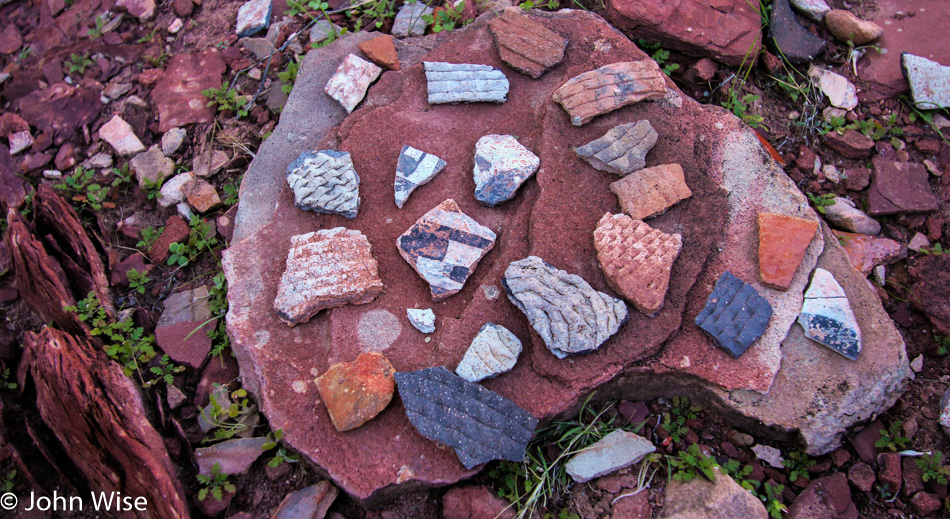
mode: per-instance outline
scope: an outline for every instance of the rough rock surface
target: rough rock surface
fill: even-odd
[[[608,213],[601,218],[594,232],[594,244],[600,266],[610,286],[640,311],[649,316],[655,315],[663,306],[668,289],[673,265],[682,250],[682,236],[678,234],[667,234],[651,227],[641,220],[635,220],[626,215],[612,215]]]
[[[155,4],[154,0],[118,0],[116,3],[116,7],[120,7],[125,9],[133,16],[144,22],[149,19],[154,15],[155,8]]]
[[[653,60],[642,60],[634,62],[621,62],[603,66],[597,69],[577,75],[565,83],[554,92],[552,99],[563,107],[570,117],[572,124],[579,126],[586,124],[596,117],[635,103],[646,100],[656,100],[666,96],[666,87],[665,76]]]
[[[502,61],[518,71],[537,79],[546,71],[562,61],[568,41],[532,18],[507,10],[500,16],[490,21],[489,26]]]
[[[359,355],[352,363],[346,362],[335,364],[329,370],[314,381],[322,401],[328,412],[332,422],[338,431],[348,431],[361,426],[382,412],[390,402],[395,388],[394,369],[386,357],[377,352],[367,352]]]
[[[806,336],[826,346],[852,360],[856,359],[861,351],[861,331],[844,291],[829,271],[816,267],[808,289],[805,293],[805,300],[798,322],[804,330]]]
[[[284,497],[271,519],[321,519],[325,517],[328,510],[337,497],[339,490],[328,481],[324,480],[318,483],[290,493]]]
[[[942,335],[950,336],[950,255],[945,254],[941,255],[929,255],[918,259],[917,264],[912,271],[917,281],[913,288],[915,296],[912,301],[924,311],[932,323]]]
[[[428,102],[432,104],[437,104],[467,102],[489,102],[502,103],[506,100],[509,89],[509,83],[504,73],[500,70],[487,65],[479,64],[459,64],[443,62],[427,62],[424,65],[427,82]]]
[[[251,36],[267,28],[270,23],[273,0],[249,0],[242,4],[238,11],[236,29],[236,33],[238,37],[246,37]]]
[[[212,475],[214,465],[218,463],[220,474],[237,475],[244,474],[250,467],[264,452],[262,448],[269,440],[265,437],[255,437],[253,438],[238,438],[229,440],[206,447],[195,449],[195,458],[198,464],[200,474],[208,476]]]
[[[643,120],[638,122],[619,125],[611,129],[601,137],[575,149],[576,153],[583,158],[596,169],[623,176],[644,168],[646,164],[645,157],[657,142],[658,135],[648,120]]]
[[[857,519],[859,515],[858,510],[852,500],[848,479],[844,473],[838,472],[828,476],[812,481],[789,508],[788,517],[796,519]]]
[[[827,222],[834,227],[859,234],[876,235],[880,233],[881,229],[880,223],[855,207],[855,203],[848,199],[841,197],[836,197],[834,203],[825,207],[825,211],[824,215]]]
[[[618,197],[622,210],[635,219],[645,219],[663,213],[675,204],[690,197],[692,193],[685,180],[683,168],[678,164],[666,164],[637,171],[609,185],[610,189]]]
[[[847,158],[854,159],[860,159],[867,158],[874,146],[874,141],[869,137],[852,129],[850,129],[841,134],[836,131],[827,132],[824,138],[824,143]]]
[[[819,88],[828,98],[830,104],[834,107],[846,110],[853,110],[858,104],[858,99],[855,86],[845,77],[826,69],[813,66],[809,69],[809,76],[817,80]]]
[[[511,332],[502,326],[492,323],[486,323],[478,332],[455,371],[457,375],[470,382],[477,382],[511,370],[515,365],[522,350],[522,342]]]
[[[842,9],[834,9],[825,14],[824,21],[829,32],[842,43],[846,43],[851,42],[855,47],[865,45],[879,38],[883,33],[883,29],[873,22],[862,20],[849,11]]]
[[[945,434],[950,435],[950,390],[947,390],[942,397],[940,401],[940,411],[938,421]]]
[[[886,238],[878,238],[861,234],[834,231],[834,235],[846,252],[854,268],[868,276],[876,265],[888,263],[906,253],[900,243]]]
[[[800,64],[810,62],[826,49],[827,43],[824,39],[811,33],[797,20],[788,0],[774,0],[772,7],[772,16],[770,20],[768,36],[769,44],[774,47],[779,55],[784,55],[792,64]]]
[[[119,155],[129,156],[140,152],[145,151],[145,147],[134,133],[130,125],[118,115],[115,115],[105,124],[99,129],[100,137],[111,145]]]
[[[199,53],[175,55],[171,60],[162,78],[150,93],[159,113],[159,131],[163,132],[190,124],[210,122],[213,118],[214,113],[202,91],[213,88],[220,88],[222,84],[222,77],[227,67],[216,48]]]
[[[436,175],[444,169],[446,165],[445,161],[434,155],[426,153],[405,144],[400,152],[396,168],[396,175],[394,184],[395,194],[395,202],[398,208],[402,208],[408,198],[416,188],[431,181]]]
[[[347,304],[363,304],[372,301],[384,288],[377,272],[377,262],[372,256],[370,243],[363,234],[358,231],[338,227],[292,237],[285,270],[280,280],[280,285],[273,307],[280,319],[292,326],[305,322],[321,310]]]
[[[761,212],[757,216],[759,241],[758,254],[760,279],[764,285],[783,290],[788,289],[798,268],[801,264],[818,228],[818,222],[786,215],[779,215]]]
[[[447,199],[424,215],[396,240],[399,253],[428,284],[434,302],[441,301],[459,292],[474,271],[478,263],[495,245],[496,234],[461,211],[454,199]]]
[[[482,486],[451,487],[444,495],[442,501],[443,514],[441,519],[481,519],[485,518],[504,519],[515,519],[515,513],[507,501],[497,496],[492,489]]]
[[[874,171],[870,190],[868,194],[869,214],[874,215],[883,215],[912,212],[931,212],[939,209],[939,202],[931,190],[928,172],[923,165],[914,163],[893,161],[880,157],[875,157],[872,162]]]
[[[300,209],[339,215],[349,219],[356,218],[360,203],[359,190],[360,178],[355,170],[349,153],[331,150],[323,150],[314,152],[304,152],[287,167],[287,181],[295,196],[295,203]]]
[[[512,199],[521,185],[536,172],[540,164],[540,159],[513,136],[491,134],[482,137],[476,142],[473,173],[475,182],[475,198],[488,206],[494,206]]]
[[[435,332],[435,313],[430,309],[407,309],[407,317],[412,325],[421,332],[427,334]]]
[[[815,22],[818,23],[822,22],[825,16],[831,9],[825,1],[826,0],[791,0],[791,5],[797,10]]]
[[[128,162],[135,174],[141,188],[149,184],[154,185],[161,185],[164,179],[171,177],[174,172],[175,164],[172,160],[167,158],[157,146],[152,146],[149,150],[138,154]]]
[[[434,9],[421,2],[410,3],[404,4],[396,15],[392,27],[392,34],[398,37],[419,36],[424,35],[427,23],[422,19],[422,15],[432,15]]]
[[[212,347],[211,340],[207,333],[217,327],[217,319],[211,320],[211,311],[208,305],[209,292],[205,285],[192,290],[185,290],[171,295],[163,303],[164,310],[156,326],[155,334],[158,346],[175,362],[185,364],[197,369],[203,365]]]
[[[760,46],[761,34],[758,0],[751,3],[744,0],[724,0],[713,2],[698,0],[681,0],[677,2],[658,2],[650,0],[611,0],[606,3],[608,17],[615,25],[627,31],[634,37],[662,43],[663,47],[678,50],[688,54],[712,57],[730,66],[740,66],[746,54],[757,55]]]
[[[363,99],[370,84],[378,78],[382,71],[380,67],[353,54],[349,54],[342,62],[335,73],[326,84],[325,91],[329,96],[336,100],[345,108],[348,113],[352,112]]]
[[[581,277],[556,268],[534,255],[508,264],[502,283],[510,301],[523,312],[552,354],[559,358],[564,358],[571,354],[589,352],[597,349],[628,320],[628,310],[623,302],[593,288]]]
[[[726,270],[718,280],[703,310],[695,319],[695,323],[715,340],[717,344],[735,358],[741,356],[765,331],[773,311],[771,305],[750,285],[742,281]]]
[[[730,477],[716,470],[716,477],[713,483],[702,477],[698,477],[687,483],[675,481],[667,486],[664,500],[665,504],[659,515],[660,519],[728,518],[767,519],[769,515],[761,501],[751,493],[743,488]]]
[[[583,483],[625,468],[638,462],[647,455],[656,451],[655,446],[648,440],[636,434],[626,431],[618,430],[609,434],[583,451],[573,456],[565,465],[565,469],[575,482]]]
[[[520,462],[524,456],[526,448],[538,423],[537,419],[513,402],[477,384],[471,383],[449,372],[443,366],[408,372],[400,372],[395,375],[400,395],[410,421],[419,433],[428,438],[451,447],[467,469],[497,459]]]
[[[939,108],[950,108],[950,87],[948,87],[948,79],[950,79],[950,67],[925,58],[907,53],[903,53],[901,59],[901,65],[910,88],[913,101],[919,108],[927,110]]]

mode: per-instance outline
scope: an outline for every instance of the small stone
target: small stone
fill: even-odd
[[[792,10],[788,0],[774,0],[772,6],[772,14],[769,24],[768,40],[777,51],[775,55],[783,55],[790,63],[799,64],[811,62],[826,49],[827,43],[824,39],[813,34],[800,23]]]
[[[522,350],[522,343],[516,336],[505,327],[492,323],[486,323],[478,332],[456,369],[456,374],[469,382],[477,382],[511,370],[515,365]]]
[[[166,386],[166,400],[168,405],[171,410],[175,410],[182,406],[187,400],[187,396],[176,386],[170,384]]]
[[[940,401],[940,411],[938,419],[938,422],[946,435],[950,436],[950,390],[947,390],[942,397]]]
[[[876,235],[880,233],[881,229],[880,223],[859,210],[851,200],[841,197],[836,197],[833,204],[824,207],[825,211],[824,214],[825,218],[833,227],[861,234]]]
[[[939,209],[939,201],[934,195],[929,183],[929,176],[924,166],[914,163],[893,161],[880,157],[875,157],[872,162],[874,167],[871,188],[868,194],[869,214],[874,215],[886,215],[899,213],[922,212],[931,212]]]
[[[508,135],[485,135],[478,140],[475,147],[474,162],[475,197],[479,202],[492,207],[509,200],[513,198],[519,187],[536,172],[540,164],[540,159],[528,149],[519,143],[515,137]]]
[[[337,431],[346,431],[354,429],[366,423],[385,409],[391,400],[395,387],[394,370],[387,358],[377,352],[360,353],[353,363],[345,362],[332,365],[326,373],[315,379],[315,385]]]
[[[836,167],[830,164],[825,164],[822,168],[822,172],[827,180],[833,182],[831,183],[837,184],[841,181],[841,177],[839,172]]]
[[[929,173],[935,177],[941,177],[943,173],[937,165],[931,160],[925,159],[923,163]]]
[[[161,150],[166,157],[170,157],[172,155],[180,148],[187,134],[185,129],[176,127],[169,130],[162,136],[161,143]]]
[[[788,517],[796,519],[858,519],[859,515],[856,506],[852,499],[847,477],[839,472],[811,481],[788,510]]]
[[[429,182],[446,167],[446,162],[434,155],[423,152],[405,144],[398,158],[394,185],[395,193],[395,204],[401,209],[410,195],[416,188]]]
[[[576,153],[598,170],[625,176],[633,172],[644,168],[646,163],[645,159],[647,154],[657,142],[658,135],[648,120],[643,120],[633,123],[628,123],[615,126],[603,136],[575,150]]]
[[[132,87],[132,83],[118,83],[110,82],[103,91],[102,95],[112,100],[118,99],[130,91]]]
[[[310,30],[310,40],[311,44],[316,43],[321,43],[332,38],[338,37],[341,33],[341,28],[325,19],[319,19]]]
[[[171,34],[176,34],[182,29],[184,24],[181,18],[175,18],[172,23],[168,26],[166,30]],[[191,4],[190,0],[187,1]]]
[[[826,0],[791,0],[791,5],[797,10],[816,23],[821,23],[826,15],[831,9],[825,1]]]
[[[509,83],[503,72],[487,65],[477,64],[457,64],[441,62],[431,62],[425,61],[424,66],[427,83],[428,103],[433,104],[439,104],[465,102],[488,102],[503,103],[506,99],[509,88]]]
[[[850,191],[863,191],[870,183],[871,170],[867,168],[853,168],[845,170],[845,187]]]
[[[643,61],[614,63],[579,75],[569,80],[555,91],[552,98],[568,112],[573,125],[580,126],[587,123],[595,117],[644,100],[656,100],[664,98],[666,94],[666,77],[653,60],[648,59]]]
[[[846,10],[836,9],[826,13],[824,20],[826,26],[829,32],[839,41],[843,43],[850,43],[856,46],[860,46],[865,45],[879,38],[884,32],[880,26],[872,22],[863,20]]]
[[[868,157],[871,151],[874,147],[874,142],[870,137],[854,130],[850,129],[841,134],[835,131],[831,131],[826,134],[824,138],[824,143],[833,149],[837,151],[846,158],[853,159],[862,159]]]
[[[886,491],[894,495],[898,494],[902,487],[902,478],[901,455],[895,452],[885,452],[878,455],[878,479]]]
[[[453,199],[447,199],[424,215],[395,241],[400,254],[429,285],[433,301],[438,302],[460,291],[480,260],[495,244],[496,234],[462,212]]]
[[[688,76],[692,81],[697,83],[710,82],[715,76],[719,69],[719,64],[714,60],[710,58],[701,58],[688,68]]]
[[[261,60],[267,59],[276,52],[276,48],[271,41],[264,37],[256,37],[252,38],[242,38],[240,41],[241,45],[251,53],[256,59]]]
[[[938,495],[922,491],[914,495],[911,500],[911,505],[916,512],[922,517],[927,516],[936,512],[942,508],[942,502]]]
[[[201,52],[186,54],[176,54],[170,61],[164,73],[159,69],[150,69],[142,72],[139,78],[139,82],[152,81],[158,82],[151,92],[151,97],[159,116],[159,132],[165,132],[176,127],[183,127],[189,124],[211,122],[214,117],[214,111],[208,105],[208,98],[201,92],[211,88],[218,89],[222,87],[224,73],[227,67],[218,50],[213,47]],[[129,96],[127,100],[130,104],[134,96]],[[148,113],[148,105],[142,101],[143,105]],[[269,4],[271,0],[264,0]],[[153,70],[160,71],[154,74]]]
[[[747,447],[751,447],[754,443],[754,439],[751,435],[734,430],[730,432],[729,437],[733,443],[740,446]]]
[[[212,150],[201,153],[192,160],[192,169],[195,175],[201,177],[206,177],[214,175],[226,166],[230,161],[228,154],[221,150]]]
[[[12,54],[18,50],[19,50],[23,42],[22,38],[16,24],[8,22],[6,26],[0,33],[0,54]]]
[[[411,324],[422,333],[429,334],[435,332],[435,315],[432,309],[407,309],[407,316]]]
[[[198,448],[194,451],[200,474],[207,476],[212,475],[214,465],[218,465],[220,473],[228,475],[240,475],[246,473],[250,466],[265,452],[262,448],[269,440],[265,437],[257,437],[253,438],[240,438],[232,439],[207,447]]]
[[[327,83],[324,90],[332,98],[338,101],[349,114],[363,99],[369,86],[377,79],[382,71],[380,67],[353,54],[349,54],[342,62],[334,74]]]
[[[191,221],[195,216],[190,205],[186,202],[181,202],[176,205],[176,210],[179,216],[183,219],[187,221]]]
[[[497,496],[490,488],[483,486],[453,486],[445,493],[442,499],[442,519],[515,519],[515,514],[508,501]]]
[[[655,315],[663,306],[668,288],[672,267],[682,248],[682,238],[680,234],[667,234],[653,228],[640,220],[633,219],[626,215],[612,215],[607,213],[600,220],[594,232],[594,243],[599,264],[610,286],[640,311],[649,316]]]
[[[43,170],[42,174],[44,178],[49,179],[57,180],[62,178],[62,172],[58,170]]]
[[[253,68],[247,72],[249,78],[255,80],[260,80],[263,76],[262,71],[258,68]],[[281,83],[281,87],[282,85],[284,83]],[[277,88],[275,87],[277,86],[273,87],[271,88]]]
[[[111,145],[119,155],[128,156],[145,151],[145,147],[134,133],[130,125],[119,116],[117,114],[99,129],[99,133],[100,137]]]
[[[909,83],[912,97],[915,104],[920,109],[928,110],[950,107],[950,67],[942,65],[926,58],[902,52],[901,59],[901,64],[904,75]]]
[[[400,63],[393,39],[391,35],[385,34],[360,43],[358,47],[370,60],[380,66],[390,70],[400,70]]]
[[[917,232],[912,238],[909,243],[908,246],[909,249],[919,253],[923,249],[928,249],[931,245],[930,241],[927,236],[919,232]]]
[[[873,277],[875,281],[878,285],[882,287],[886,286],[886,271],[884,265],[879,265],[873,268]]]
[[[816,267],[809,287],[805,293],[803,306],[797,321],[804,330],[807,337],[826,346],[852,360],[856,360],[861,351],[861,331],[844,290],[829,271]]]
[[[287,169],[287,181],[294,193],[296,206],[304,210],[340,215],[351,220],[356,216],[360,204],[359,191],[360,178],[353,167],[352,161],[349,153],[330,150],[303,152]]]
[[[690,197],[692,193],[685,181],[684,173],[680,164],[667,164],[644,169],[634,172],[620,180],[610,184],[610,189],[618,198],[623,211],[635,219],[644,219],[663,213],[670,207],[678,202]]]
[[[175,362],[185,364],[197,369],[201,367],[211,350],[211,338],[206,334],[217,326],[217,319],[212,319],[211,309],[208,305],[209,295],[207,286],[202,286],[196,289],[182,291],[171,295],[163,302],[164,310],[156,326],[155,334],[157,345]]]
[[[903,252],[900,244],[894,240],[883,238],[877,238],[861,234],[848,233],[835,230],[833,232],[846,252],[854,268],[866,275],[870,274],[873,268],[877,265],[889,262],[901,256]]]
[[[34,140],[29,130],[26,130],[11,134],[8,138],[9,142],[9,151],[10,155],[15,155],[25,150],[33,145]]]
[[[127,12],[141,21],[145,21],[153,17],[155,12],[155,4],[154,0],[118,0],[115,5],[120,8],[124,8]]]
[[[498,459],[520,462],[523,458],[528,444],[538,423],[537,419],[511,401],[479,385],[464,380],[440,366],[411,372],[398,372],[395,376],[400,395],[410,422],[422,436],[450,447],[454,450],[463,466],[467,469]]]
[[[755,453],[756,457],[771,466],[778,469],[784,469],[785,466],[781,451],[779,449],[765,445],[759,444],[753,446],[751,450]]]
[[[96,169],[107,169],[112,167],[113,163],[113,159],[111,155],[107,153],[100,152],[87,159],[83,164],[84,167]]]
[[[404,3],[394,19],[391,32],[395,37],[421,36],[425,33],[426,23],[422,17],[426,15],[432,15],[434,9],[421,2]]]
[[[376,260],[372,257],[370,244],[366,237],[358,231],[337,227],[292,237],[285,271],[282,276],[274,304],[274,308],[279,318],[291,326],[305,322],[321,310],[349,304],[362,304],[370,302],[383,290],[383,284],[378,275]]]
[[[738,359],[765,331],[772,313],[772,308],[768,301],[758,294],[754,287],[742,281],[727,271],[721,275],[708,299],[705,307],[695,319],[695,323],[713,339],[717,345],[731,355],[734,359]]]
[[[779,215],[759,212],[758,217],[759,241],[758,255],[760,276],[763,284],[781,290],[788,290],[795,273],[803,260],[806,252],[818,229],[818,222],[786,215]]]
[[[163,184],[157,202],[162,207],[167,207],[178,204],[185,200],[195,182],[196,178],[194,174],[190,172],[186,172],[175,176]]]
[[[673,481],[666,488],[664,496],[664,505],[658,516],[659,519],[700,519],[723,518],[768,519],[769,515],[761,501],[727,475],[721,473],[719,468],[713,469],[714,479],[712,483],[704,477],[697,477],[688,482]]]
[[[857,106],[858,102],[855,86],[845,77],[828,70],[814,66],[812,66],[809,71],[808,75],[817,80],[820,90],[828,97],[830,104],[834,107],[846,110],[852,110]]]
[[[327,512],[340,491],[327,480],[323,480],[318,483],[287,494],[281,502],[271,519],[321,519],[325,517],[333,519],[333,515],[327,516]]]
[[[876,475],[870,465],[862,461],[858,461],[849,469],[847,477],[850,482],[862,492],[870,492],[873,488],[873,486],[876,481]]]
[[[60,148],[55,156],[54,163],[57,169],[61,171],[72,169],[77,164],[76,149],[71,143],[64,143]]]
[[[270,23],[272,12],[272,0],[249,0],[240,7],[237,16],[236,33],[238,37],[246,37],[251,36],[267,28]]]
[[[648,440],[632,432],[617,430],[612,432],[594,444],[575,455],[565,464],[565,469],[575,482],[582,483],[617,471],[632,465],[638,462],[648,455],[656,451],[655,446]]]
[[[555,268],[534,255],[508,264],[502,283],[509,299],[524,314],[550,351],[558,358],[564,358],[568,355],[596,350],[626,322],[629,316],[625,302],[593,289],[582,277]]]
[[[149,257],[153,263],[160,264],[164,263],[170,254],[169,247],[172,243],[181,243],[188,238],[190,231],[188,224],[178,216],[171,216],[166,222],[162,233],[149,249]]]
[[[191,184],[191,188],[188,192],[186,197],[188,202],[194,209],[200,213],[206,213],[220,206],[222,202],[214,186],[207,182],[201,179],[197,179],[194,183]]]
[[[175,163],[171,159],[167,158],[157,146],[152,146],[148,151],[138,154],[130,160],[130,165],[136,176],[140,187],[146,187],[147,185],[160,186],[165,179],[170,177],[174,174]]]
[[[502,60],[516,70],[536,79],[549,69],[562,61],[567,44],[567,40],[530,17],[506,10],[502,15],[489,21],[489,27]]]

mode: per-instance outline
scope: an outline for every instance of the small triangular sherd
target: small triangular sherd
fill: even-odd
[[[757,292],[754,287],[742,281],[727,271],[721,275],[708,299],[705,307],[695,319],[695,323],[715,341],[718,346],[737,359],[766,331],[773,310],[770,303]]]
[[[781,290],[787,290],[791,284],[793,276],[802,262],[808,247],[815,236],[819,222],[791,216],[766,213],[758,213],[759,245],[758,253],[760,274],[763,284]]]
[[[395,194],[395,202],[398,208],[402,208],[408,198],[416,188],[427,183],[443,170],[446,164],[443,160],[436,156],[404,144],[398,159],[394,186]]]
[[[862,345],[861,331],[844,290],[830,272],[821,268],[816,268],[810,285],[806,292],[802,310],[798,318],[798,322],[804,330],[807,337],[826,346],[836,352],[854,361],[860,354]]]

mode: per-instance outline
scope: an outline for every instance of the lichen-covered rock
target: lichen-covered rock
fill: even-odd
[[[623,176],[644,168],[646,155],[656,143],[658,135],[648,120],[643,120],[633,123],[626,123],[614,127],[603,136],[575,150],[577,154],[583,158],[596,169]]]
[[[642,61],[614,63],[574,77],[557,89],[552,96],[553,100],[561,105],[570,116],[572,124],[579,126],[587,123],[595,117],[644,100],[656,100],[664,97],[666,93],[666,77],[653,60],[640,60]]]
[[[287,181],[294,193],[295,204],[302,209],[331,214],[338,214],[350,219],[356,216],[360,204],[359,191],[360,178],[355,170],[349,153],[331,150],[324,150],[313,152],[304,152],[287,167]]]
[[[662,213],[675,204],[693,195],[687,184],[682,167],[678,164],[666,164],[640,170],[630,174],[620,180],[610,184],[610,190],[617,196],[623,211],[635,219],[645,219]]]
[[[386,357],[377,352],[367,352],[359,355],[354,362],[343,362],[331,366],[328,371],[314,380],[321,398],[329,414],[334,427],[339,431],[348,431],[363,425],[384,410],[391,400],[395,388],[394,369]]]
[[[606,475],[637,463],[646,456],[656,451],[655,447],[649,440],[631,432],[620,430],[616,430],[572,457],[565,465],[565,469],[575,482],[582,483]]]
[[[712,337],[717,344],[734,358],[739,358],[765,331],[772,313],[772,307],[753,287],[726,271],[720,277],[708,299],[705,307],[695,319],[695,324]]]
[[[444,169],[446,162],[434,155],[423,152],[405,144],[401,150],[397,164],[394,187],[395,191],[395,202],[398,208],[402,208],[408,198],[416,188],[428,182]]]
[[[522,350],[522,343],[516,336],[505,327],[492,323],[486,323],[479,331],[456,369],[456,374],[469,382],[477,382],[511,370],[515,365]]]
[[[910,88],[913,101],[918,108],[927,110],[950,107],[950,66],[944,66],[932,60],[905,52],[901,56],[901,66]]]
[[[557,358],[564,358],[571,354],[589,352],[597,349],[625,323],[629,317],[627,308],[623,301],[593,289],[583,278],[553,267],[534,255],[508,264],[502,283],[510,301],[525,314],[534,329]]]
[[[624,214],[614,215],[607,213],[600,220],[594,233],[594,243],[601,268],[611,287],[644,314],[653,316],[662,308],[668,288],[672,267],[682,248],[682,237],[678,234],[668,234],[652,228],[641,220],[635,220]]]
[[[383,284],[377,273],[377,261],[372,257],[370,243],[364,235],[358,231],[338,227],[291,237],[291,248],[288,254],[286,269],[281,277],[274,308],[281,320],[293,326],[306,321],[321,310],[348,304],[363,304],[372,300],[383,290]]]
[[[861,331],[844,290],[829,271],[821,268],[816,268],[805,296],[802,311],[798,318],[798,322],[804,330],[807,337],[826,346],[851,360],[855,360],[861,352]]]
[[[760,212],[758,216],[759,242],[758,254],[760,275],[764,285],[786,291],[790,286],[795,273],[802,262],[806,252],[818,229],[818,222],[797,217]]]
[[[536,172],[540,164],[540,159],[528,149],[519,143],[515,137],[508,135],[487,135],[480,138],[476,144],[474,159],[475,196],[478,201],[489,206],[497,205],[513,198],[519,187]]]
[[[328,95],[339,102],[349,114],[363,99],[370,84],[377,79],[382,71],[380,67],[351,53],[343,60],[335,73],[326,84],[325,91]]]
[[[435,332],[435,315],[432,309],[407,309],[407,317],[412,325],[421,332],[427,334]]]
[[[530,17],[506,10],[502,15],[488,22],[490,29],[502,60],[513,68],[536,79],[549,69],[562,61],[567,44],[567,40]]]
[[[422,17],[426,15],[432,15],[434,10],[423,2],[406,3],[402,5],[393,22],[392,34],[398,37],[417,36],[424,35],[427,24]]]
[[[424,65],[427,82],[428,100],[429,104],[437,104],[467,102],[491,102],[500,103],[505,102],[509,88],[509,83],[503,72],[488,65],[474,64],[457,64],[442,62],[427,62]]]

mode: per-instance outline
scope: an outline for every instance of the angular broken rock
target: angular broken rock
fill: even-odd
[[[536,79],[549,69],[562,61],[568,41],[530,17],[506,10],[501,16],[489,21],[489,27],[502,60],[516,70]]]
[[[360,179],[354,168],[349,153],[331,150],[323,150],[303,153],[287,167],[287,181],[294,193],[296,206],[302,209],[331,214],[338,214],[350,219],[356,216],[360,202],[358,191]]]
[[[617,196],[623,211],[635,219],[645,219],[664,212],[670,207],[680,201],[690,197],[692,193],[685,181],[684,173],[680,164],[667,164],[639,170],[610,185],[610,190]]]
[[[802,262],[809,245],[815,236],[818,228],[818,222],[790,216],[759,212],[758,217],[759,241],[758,255],[760,275],[763,284],[785,291],[790,287],[794,274]]]
[[[649,316],[655,315],[663,306],[669,283],[672,267],[682,249],[682,238],[680,234],[668,234],[652,228],[641,220],[636,220],[624,214],[614,215],[607,213],[600,220],[594,232],[594,243],[601,268],[610,286],[640,311]]]
[[[830,104],[834,107],[846,110],[853,110],[858,104],[858,100],[855,86],[847,78],[829,70],[818,67],[812,66],[808,73],[811,78],[817,80],[819,88],[828,98]]]
[[[937,211],[941,205],[935,196],[929,182],[929,175],[925,167],[921,164],[909,162],[900,162],[876,156],[872,161],[874,167],[871,186],[868,195],[868,212],[872,215],[886,215],[900,213],[925,212]]]
[[[255,34],[268,27],[272,13],[273,0],[249,0],[240,7],[238,12],[236,28],[236,33],[238,37],[247,37]]]
[[[479,385],[464,380],[440,366],[411,372],[400,372],[395,375],[397,386],[409,420],[420,434],[428,439],[442,443],[454,449],[463,466],[467,469],[497,459],[520,462],[538,422],[536,418],[513,402]]]
[[[446,167],[446,162],[434,155],[423,152],[405,144],[400,153],[397,164],[395,180],[395,202],[398,208],[402,208],[408,198],[416,188],[427,183]]]
[[[581,147],[575,149],[576,153],[590,163],[595,169],[623,176],[644,168],[646,155],[657,142],[658,135],[648,120],[643,120],[633,123],[627,123],[616,126],[610,130],[603,136]]]
[[[396,240],[401,255],[429,285],[433,301],[438,302],[460,291],[480,260],[495,244],[496,234],[461,211],[453,199],[447,199],[424,215],[411,227]]]
[[[824,215],[827,222],[834,227],[852,232],[861,234],[874,235],[879,234],[881,230],[881,226],[879,222],[858,209],[852,201],[846,198],[840,197],[836,197],[833,204],[823,207],[825,208]]]
[[[848,233],[834,230],[833,233],[847,254],[852,266],[866,276],[870,274],[874,267],[880,264],[888,263],[906,254],[900,243],[887,238],[879,238],[862,234]]]
[[[392,27],[392,34],[398,37],[417,36],[422,36],[425,32],[427,23],[422,17],[426,15],[432,15],[434,10],[422,2],[404,3],[396,15]]]
[[[383,290],[383,284],[377,273],[377,261],[372,257],[370,243],[361,232],[338,227],[292,237],[285,271],[282,275],[274,306],[279,318],[292,326],[305,322],[322,309],[337,307],[346,304],[363,304],[372,300]]]
[[[781,55],[794,64],[808,63],[827,48],[827,41],[820,37],[813,34],[800,23],[792,10],[788,0],[774,0],[772,8],[772,16],[769,24],[768,41],[771,47],[775,49],[776,55]]]
[[[655,447],[649,440],[631,432],[620,430],[616,430],[572,457],[565,466],[566,471],[576,482],[581,483],[606,475],[637,463],[646,456],[656,451]]]
[[[345,362],[332,365],[326,373],[315,379],[317,389],[335,428],[339,431],[348,431],[363,425],[384,410],[391,400],[395,388],[394,369],[386,357],[377,352],[360,353],[353,363]]]
[[[797,321],[804,330],[807,337],[826,346],[852,360],[856,360],[861,351],[861,331],[844,290],[830,272],[821,268],[816,268],[810,285],[805,293],[803,307]]]
[[[766,330],[772,311],[770,303],[757,292],[754,287],[742,281],[727,271],[721,275],[708,299],[705,307],[695,319],[695,324],[712,337],[717,344],[734,358],[739,358]]]
[[[503,72],[488,65],[476,64],[457,64],[442,62],[427,62],[424,65],[427,83],[428,99],[429,104],[437,104],[467,102],[491,102],[500,103],[505,102],[509,88],[509,83]]]
[[[99,133],[100,137],[111,145],[119,155],[129,156],[140,152],[145,151],[145,147],[135,134],[133,130],[129,124],[119,116],[116,115],[99,129]]]
[[[407,309],[407,317],[412,325],[421,332],[427,334],[435,332],[435,315],[432,309]]]
[[[950,66],[944,66],[934,61],[904,52],[901,56],[901,67],[909,85],[914,103],[918,108],[927,110],[950,107]]]
[[[537,171],[541,161],[535,154],[519,143],[515,137],[508,135],[487,135],[480,138],[476,144],[474,159],[475,196],[478,201],[489,206],[494,206],[513,198],[518,188]]]
[[[580,277],[556,268],[534,255],[508,264],[502,283],[510,301],[525,314],[534,329],[544,341],[549,350],[558,358],[564,358],[568,355],[596,350],[626,322],[629,316],[624,302],[594,289]]]
[[[380,67],[353,54],[349,54],[342,62],[326,84],[325,91],[328,95],[339,102],[349,114],[363,99],[370,84],[377,79],[382,71]]]
[[[595,117],[644,100],[654,100],[662,98],[666,95],[666,77],[654,61],[648,59],[643,61],[614,63],[576,76],[557,89],[552,96],[553,100],[561,105],[570,114],[572,125],[579,126],[585,124]]]
[[[486,323],[479,331],[455,371],[457,375],[470,382],[477,382],[511,370],[515,365],[522,350],[522,343],[514,334],[505,327],[492,323]]]

